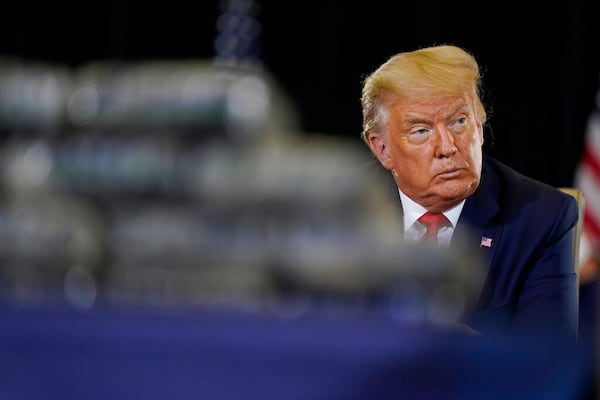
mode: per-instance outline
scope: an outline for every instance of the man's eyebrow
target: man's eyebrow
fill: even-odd
[[[425,123],[429,122],[429,118],[418,114],[409,115],[412,113],[407,112],[407,116],[404,118],[403,125],[409,125],[419,123]],[[460,103],[447,115],[452,116],[458,113],[466,111],[468,107],[468,103]]]
[[[417,115],[411,116],[410,115],[406,117],[403,122],[403,125],[409,125],[417,123],[424,123],[429,122],[429,119],[425,117]]]

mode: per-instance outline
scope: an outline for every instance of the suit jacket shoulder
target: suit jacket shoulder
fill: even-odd
[[[484,157],[482,173],[480,185],[473,195],[467,199],[457,228],[468,232],[472,248],[481,255],[483,272],[482,292],[477,308],[484,315],[502,316],[503,322],[511,325],[518,321],[535,321],[541,317],[572,330],[577,318],[575,268],[573,264],[572,229],[578,220],[578,209],[576,199],[552,186],[526,176],[490,157]],[[484,247],[482,238],[490,238]]]
[[[558,222],[563,231],[576,225],[578,213],[576,201],[569,195],[552,186],[524,175],[504,164],[490,157],[484,157],[483,164],[481,182],[479,187],[472,197],[467,200],[466,208],[475,208],[479,218],[472,221],[475,225],[482,226],[493,222],[500,223],[515,223],[522,226],[531,221],[536,227],[540,227],[549,222]],[[565,215],[561,218],[554,213],[564,209]]]

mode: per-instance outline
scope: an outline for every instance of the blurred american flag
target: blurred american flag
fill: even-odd
[[[582,242],[580,259],[583,264],[591,257],[600,258],[600,89],[596,97],[595,106],[589,116],[585,133],[584,145],[580,161],[575,174],[575,186],[583,192],[586,202],[585,210]]]

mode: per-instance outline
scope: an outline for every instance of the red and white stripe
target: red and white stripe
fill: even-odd
[[[585,201],[584,228],[583,226],[584,234],[592,247],[592,249],[596,254],[600,254],[600,91],[596,99],[596,107],[589,117],[585,134],[585,140],[582,157],[576,171],[575,180],[575,184],[583,193]]]

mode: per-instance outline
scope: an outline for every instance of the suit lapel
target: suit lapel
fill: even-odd
[[[500,209],[497,199],[498,189],[494,179],[489,176],[484,168],[480,185],[476,192],[466,200],[453,238],[460,238],[456,240],[464,240],[464,249],[472,254],[477,254],[482,267],[480,284],[481,290],[479,305],[485,305],[491,293],[487,288],[486,282],[492,274],[490,268],[501,240],[503,226],[494,223],[494,217],[499,213]],[[489,246],[483,243],[486,239],[490,239]]]

